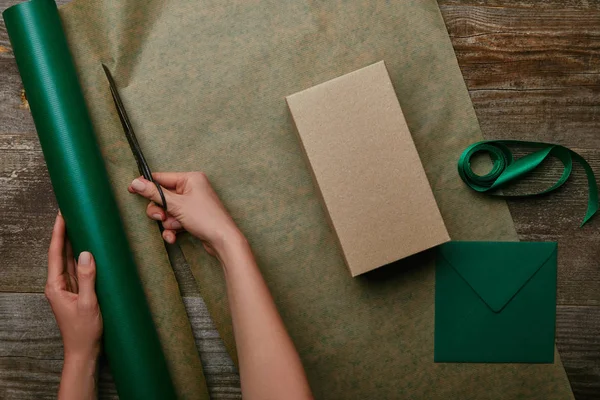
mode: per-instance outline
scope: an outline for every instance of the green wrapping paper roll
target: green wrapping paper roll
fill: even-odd
[[[32,0],[6,9],[3,15],[23,82],[58,203],[67,225],[68,234],[76,255],[85,249],[94,255],[97,266],[97,293],[104,321],[104,348],[121,399],[175,399],[175,393],[161,346],[149,309],[119,213],[102,157],[98,147],[89,115],[64,33],[56,4],[51,0]]]

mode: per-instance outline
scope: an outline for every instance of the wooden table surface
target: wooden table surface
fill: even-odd
[[[489,139],[504,138],[553,142],[565,145],[583,155],[600,178],[600,0],[438,0],[485,137]],[[55,399],[62,363],[62,347],[59,332],[43,295],[46,270],[46,252],[57,207],[4,24],[0,20],[0,399]],[[557,323],[557,344],[577,400],[600,399],[600,216],[581,230],[579,224],[585,212],[587,185],[581,168],[576,168],[573,178],[558,192],[549,196],[508,203],[522,241],[559,241],[559,273]],[[213,398],[218,399],[240,399],[239,378],[221,343],[190,275],[181,262],[176,268],[183,277],[182,289]],[[535,188],[548,183],[560,171],[554,163],[548,166],[552,173],[534,174],[528,187]],[[118,398],[105,366],[101,380],[101,399]],[[1,12],[17,0],[0,0]]]

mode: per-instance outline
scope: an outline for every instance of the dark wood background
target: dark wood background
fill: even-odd
[[[600,0],[438,0],[485,136],[489,139],[504,138],[553,142],[567,146],[583,155],[600,178]],[[60,336],[49,307],[42,294],[45,280],[47,246],[57,207],[4,24],[0,20],[0,399],[55,399],[62,363],[62,348]],[[578,167],[573,178],[554,195],[508,203],[521,240],[559,241],[559,276],[557,322],[557,344],[577,400],[600,399],[600,216],[580,230],[579,223],[585,212],[587,185],[582,170]],[[239,378],[220,341],[197,290],[188,273],[183,291],[213,398],[240,399]],[[117,398],[110,376],[104,367],[101,382],[101,399]],[[534,188],[549,182],[553,174],[534,174],[528,187]],[[16,0],[0,0],[1,12]],[[548,165],[554,175],[559,172],[556,165]]]

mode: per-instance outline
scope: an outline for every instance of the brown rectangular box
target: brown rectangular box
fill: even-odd
[[[301,142],[351,274],[355,276],[450,240],[385,66],[382,61],[375,64],[289,96],[286,99],[297,128]]]

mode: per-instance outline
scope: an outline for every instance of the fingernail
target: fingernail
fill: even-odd
[[[58,210],[58,215],[61,215],[62,216],[61,210],[59,208]]]
[[[152,218],[155,220],[160,221],[162,221],[162,215],[157,213],[156,214],[152,214]]]
[[[134,179],[131,184],[132,188],[136,191],[143,191],[145,188],[145,183],[138,179]]]
[[[171,229],[178,230],[176,229],[181,229],[182,227],[181,223],[178,221],[176,220],[171,223]]]
[[[166,241],[171,244],[173,244],[175,241],[175,237],[172,233],[168,233],[167,235],[166,233]]]
[[[91,263],[91,253],[86,251],[85,251],[81,253],[80,254],[78,262],[81,265],[90,265]]]

